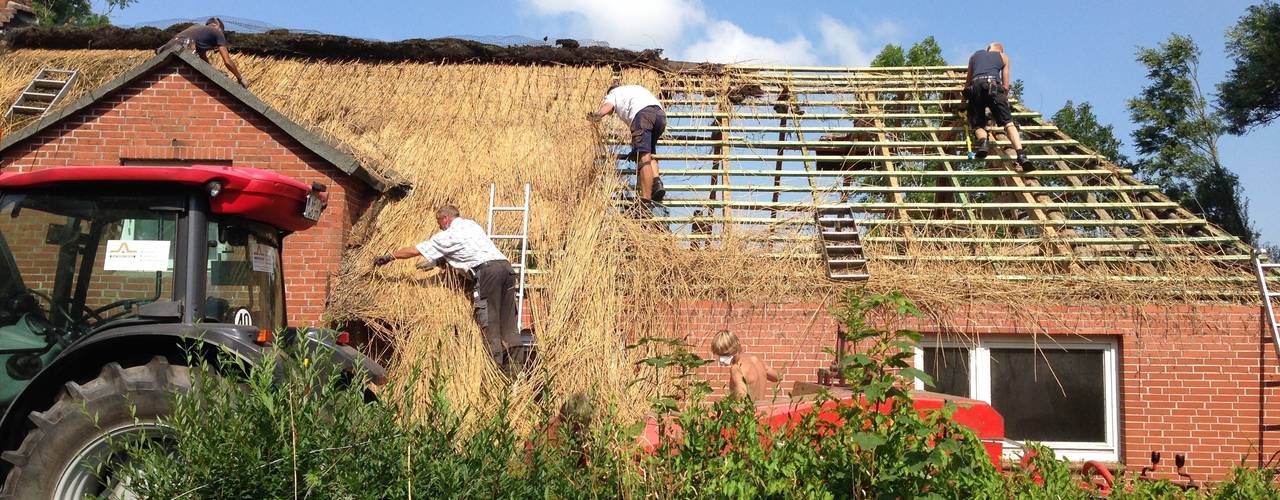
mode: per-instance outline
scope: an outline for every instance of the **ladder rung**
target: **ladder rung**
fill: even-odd
[[[860,280],[864,280],[869,279],[869,274],[831,274],[829,278],[836,279],[843,279]]]
[[[38,98],[51,99],[57,97],[58,94],[54,93],[46,93],[38,92],[26,91],[21,94],[24,97],[34,97]]]
[[[824,247],[829,251],[841,251],[862,250],[863,246],[859,244],[828,244]]]
[[[67,84],[66,80],[35,79],[31,82],[38,86],[51,87],[55,86],[57,87],[61,87]]]
[[[846,265],[851,264],[866,265],[866,259],[857,258],[859,259],[835,258],[831,258],[827,261],[832,264],[839,264]]]
[[[525,211],[528,209],[525,207],[506,207],[496,206],[491,208],[491,211]]]
[[[29,113],[41,113],[46,112],[47,108],[18,105],[16,104],[12,106],[12,110],[20,112]]]
[[[521,240],[526,239],[526,236],[520,235],[490,235],[490,240]]]
[[[1265,294],[1268,297],[1275,297],[1280,296],[1280,292],[1269,292]]]

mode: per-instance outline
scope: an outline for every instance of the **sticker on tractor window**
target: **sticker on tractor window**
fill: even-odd
[[[251,258],[252,270],[258,272],[263,272],[274,275],[277,261],[277,249],[274,247],[257,243],[254,239],[249,239],[249,250]]]
[[[158,271],[163,272],[169,270],[169,259],[170,241],[138,240],[134,241],[122,240],[108,240],[103,267],[107,271],[144,271],[151,272]]]
[[[244,308],[240,308],[234,313],[233,321],[235,325],[248,326],[255,324],[249,310]]]

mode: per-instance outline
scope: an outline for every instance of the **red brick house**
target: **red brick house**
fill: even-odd
[[[901,325],[927,334],[917,356],[918,366],[938,378],[936,390],[990,401],[1004,416],[1009,437],[1047,442],[1068,458],[1123,462],[1135,470],[1146,464],[1152,450],[1164,453],[1163,477],[1172,477],[1169,465],[1175,452],[1189,455],[1189,472],[1201,479],[1219,477],[1242,460],[1255,466],[1280,448],[1280,376],[1261,309],[1238,298],[1167,305],[1129,304],[1083,305],[1049,301],[1030,307],[975,305],[933,307],[930,316]],[[4,137],[0,145],[0,171],[75,164],[220,163],[270,169],[330,186],[331,204],[320,226],[290,238],[285,257],[290,320],[294,324],[317,320],[324,309],[332,275],[341,265],[348,231],[378,194],[394,187],[344,153],[287,120],[208,65],[190,55],[167,54],[151,60],[38,123]],[[1104,265],[1126,257],[1155,268],[1163,257],[1144,246],[1149,238],[1166,238],[1182,244],[1219,245],[1215,258],[1234,266],[1244,260],[1238,240],[1148,192],[1152,188],[1109,170],[1090,154],[1061,154],[1067,174],[1014,175],[1004,168],[955,174],[966,182],[979,174],[997,177],[996,185],[967,186],[935,176],[904,186],[888,182],[843,188],[886,194],[865,204],[893,217],[865,217],[878,228],[927,217],[919,231],[946,224],[953,231],[967,219],[1005,224],[1018,230],[979,243],[999,246],[1025,239],[1037,255],[1001,254],[996,262],[1037,259],[1069,265]],[[806,180],[833,180],[838,173],[792,168],[785,179],[768,184],[745,179],[771,179],[785,161],[799,163],[803,156],[780,154],[786,146],[773,102],[760,99],[709,119],[723,94],[707,92],[693,100],[685,115],[672,103],[670,135],[692,144],[686,154],[664,143],[668,189],[714,193],[711,201],[734,208],[735,220],[760,219],[771,225],[786,195],[769,198],[773,187],[807,194]],[[712,333],[728,328],[782,372],[785,381],[815,381],[817,369],[830,365],[837,327],[827,299],[804,302],[692,302],[663,313],[664,331],[688,332],[698,354],[706,355]],[[682,187],[674,165],[706,161],[708,142],[718,157],[737,155],[731,168],[743,173],[732,184],[690,181]],[[852,160],[859,175],[874,176],[905,166],[892,155],[860,150],[860,136],[849,136],[848,146],[824,151],[837,166]],[[875,274],[916,257],[898,233],[867,231],[888,243],[867,253]],[[777,134],[776,159],[744,159],[743,131],[713,135],[706,130],[731,128],[730,118],[759,134]],[[850,74],[796,79],[793,90],[845,81],[865,84],[898,77],[918,85],[915,74]],[[1046,134],[1026,140],[1066,151],[1073,142],[1019,109],[1026,130]],[[708,222],[708,234],[679,234],[693,239],[719,233],[725,226],[679,213],[700,207],[675,196],[666,223]],[[841,113],[834,128],[848,125],[850,110],[809,105],[810,113],[791,122]],[[1042,235],[1057,241],[1080,240],[1078,255],[1065,254],[1038,239]],[[958,231],[923,235],[941,240],[983,239]],[[898,110],[902,120],[937,119],[919,110]],[[1077,235],[1049,234],[1073,223],[1082,229]],[[766,74],[750,83],[767,87],[781,77]],[[1157,268],[1148,287],[1168,286]],[[943,90],[904,103],[944,99]],[[960,78],[938,71],[919,80]],[[992,195],[984,202],[965,202],[965,196]],[[936,163],[919,170],[932,176],[940,171]],[[722,379],[719,369],[708,368],[708,377]],[[669,86],[692,85],[673,78]],[[881,106],[899,105],[884,97]]]
[[[331,275],[338,270],[345,239],[354,223],[377,195],[395,186],[367,169],[350,156],[280,114],[192,53],[167,52],[151,59],[21,130],[5,135],[0,142],[0,171],[18,172],[73,165],[162,165],[209,164],[251,167],[272,170],[306,182],[321,182],[328,187],[329,205],[318,225],[287,237],[285,250],[286,298],[290,324],[301,325],[318,322],[325,309]]]

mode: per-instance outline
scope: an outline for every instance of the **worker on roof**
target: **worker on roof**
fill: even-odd
[[[989,153],[989,137],[985,128],[987,124],[986,109],[990,110],[997,125],[1005,128],[1008,137],[1016,153],[1016,160],[1020,166],[1027,166],[1027,159],[1020,140],[1019,132],[1012,120],[1012,113],[1008,98],[1010,79],[1010,63],[1002,45],[998,43],[990,43],[986,49],[975,52],[969,59],[968,66],[967,83],[963,93],[968,120],[977,140],[976,157],[983,160]]]
[[[157,54],[176,48],[193,50],[203,61],[208,62],[206,51],[217,49],[225,65],[234,76],[240,85],[247,86],[238,68],[229,56],[224,24],[218,17],[210,17],[203,26],[194,24],[175,35],[171,40],[157,50]]]
[[[661,202],[666,194],[660,177],[658,161],[654,157],[657,141],[664,131],[666,124],[666,117],[664,109],[656,97],[641,85],[624,85],[612,84],[597,112],[588,112],[588,119],[595,122],[612,112],[630,127],[632,139],[632,156],[637,162],[637,190],[641,203]]]
[[[497,365],[506,371],[513,360],[511,348],[521,346],[520,338],[516,329],[516,278],[509,260],[494,244],[483,228],[477,222],[461,217],[458,209],[451,204],[439,208],[435,214],[437,224],[441,231],[414,246],[406,246],[392,253],[376,257],[373,262],[374,266],[385,265],[397,259],[407,259],[419,256],[424,257],[426,267],[433,268],[445,262],[452,267],[466,272],[474,281],[472,294],[474,318],[483,331],[485,347]]]

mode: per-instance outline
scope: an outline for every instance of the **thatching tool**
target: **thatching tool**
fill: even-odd
[[[972,146],[971,132],[967,118],[967,110],[962,110],[958,113],[964,125],[964,133],[966,149],[966,156],[968,160],[975,160],[975,153]]]

